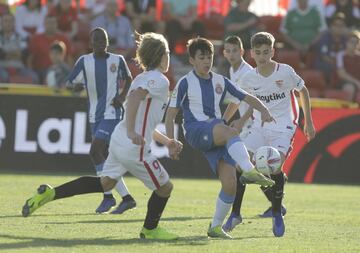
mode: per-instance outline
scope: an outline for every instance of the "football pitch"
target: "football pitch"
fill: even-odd
[[[272,233],[271,219],[258,218],[258,214],[264,211],[269,205],[258,186],[248,185],[242,208],[243,222],[231,234],[234,240],[224,240],[208,239],[206,235],[207,228],[213,215],[216,196],[218,195],[220,184],[215,180],[193,179],[173,179],[174,190],[159,225],[179,235],[180,239],[174,242],[147,241],[138,238],[145,214],[149,192],[137,179],[130,177],[125,179],[129,189],[137,201],[138,207],[121,215],[102,214],[98,215],[93,212],[102,198],[101,194],[90,194],[54,201],[37,210],[32,216],[24,219],[21,215],[21,208],[26,199],[34,193],[39,184],[46,183],[56,186],[74,178],[76,176],[48,175],[0,174],[0,252],[98,252],[136,252],[147,253],[164,252],[209,253],[222,252],[360,252],[360,186],[320,185],[312,185],[288,183],[285,189],[286,193],[284,202],[289,212],[285,215],[286,230],[284,237],[276,239]]]

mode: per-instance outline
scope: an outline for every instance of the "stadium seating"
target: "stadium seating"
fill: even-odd
[[[269,32],[273,34],[277,42],[283,41],[282,40],[282,36],[279,30],[280,30],[280,26],[282,21],[282,17],[281,16],[277,16],[265,15],[259,17],[260,24],[264,27],[265,31]]]
[[[326,82],[322,72],[321,72],[317,70],[301,70],[299,73],[300,76],[304,79],[306,87],[310,90],[318,90],[316,91],[320,93],[318,94],[323,94],[324,91],[326,87]]]
[[[299,52],[294,50],[277,50],[275,55],[274,58],[278,62],[287,64],[291,66],[296,70],[294,71],[299,71],[301,68],[301,57]]]

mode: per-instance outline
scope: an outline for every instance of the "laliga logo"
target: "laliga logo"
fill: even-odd
[[[1,144],[3,139],[5,139],[6,135],[6,131],[4,122],[1,117],[0,115],[0,147],[1,149]]]

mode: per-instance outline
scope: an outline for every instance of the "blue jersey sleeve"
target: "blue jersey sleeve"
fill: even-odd
[[[172,93],[169,105],[169,107],[173,107],[177,108],[181,107],[182,104],[187,94],[188,87],[188,83],[186,78],[181,78]]]
[[[119,59],[118,77],[118,78],[124,80],[125,80],[129,78],[132,78],[131,73],[125,60],[123,56],[120,56]]]
[[[86,75],[84,65],[84,58],[83,56],[79,58],[75,64],[75,65],[72,71],[69,75],[68,78],[68,82],[70,85],[71,86],[76,83],[80,83],[86,85]]]
[[[226,91],[225,100],[230,100],[231,102],[238,103],[242,100],[244,99],[247,94],[247,92],[246,92],[240,88],[239,88],[232,83],[229,79],[225,78],[225,87]]]

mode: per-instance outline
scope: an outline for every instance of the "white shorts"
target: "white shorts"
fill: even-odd
[[[151,190],[155,190],[159,188],[165,184],[169,181],[169,176],[167,172],[158,160],[150,153],[144,155],[143,161],[139,161],[139,155],[129,155],[123,148],[118,146],[115,142],[111,142],[109,149],[109,153],[108,157],[105,162],[101,176],[107,176],[113,179],[119,180],[127,171],[143,182],[145,186]]]
[[[245,145],[249,152],[253,153],[262,146],[271,146],[275,148],[284,155],[288,157],[288,155],[292,149],[292,143],[294,135],[294,132],[283,132],[267,129],[260,127],[256,127],[252,126],[248,134],[244,140]]]

